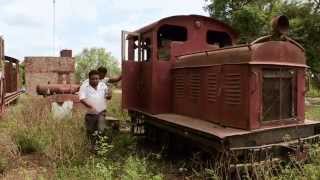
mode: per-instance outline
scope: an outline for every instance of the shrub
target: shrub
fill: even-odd
[[[161,174],[153,174],[153,173],[149,171],[146,159],[144,158],[139,158],[136,156],[129,156],[129,158],[128,158],[123,166],[124,172],[124,176],[123,174],[122,179],[128,179],[133,180],[138,179],[136,180],[142,179],[146,179],[159,180],[164,178],[165,177]]]
[[[14,137],[16,144],[18,147],[20,152],[24,154],[28,154],[38,152],[40,153],[44,151],[47,146],[48,142],[44,142],[43,139],[36,134],[35,134],[34,130],[29,131],[23,130],[19,130],[15,133]]]

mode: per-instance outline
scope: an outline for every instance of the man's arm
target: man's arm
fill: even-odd
[[[90,109],[94,109],[93,108],[88,102],[86,99],[80,99],[80,102],[88,108]]]
[[[122,78],[122,75],[119,76],[115,78],[111,78],[107,81],[110,83],[115,83],[119,82]]]
[[[93,111],[95,111],[91,104],[88,102],[85,90],[86,90],[86,86],[88,85],[84,84],[89,82],[85,82],[80,86],[79,95],[79,99],[82,104],[86,107]]]

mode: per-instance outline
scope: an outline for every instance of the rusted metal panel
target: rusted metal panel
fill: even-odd
[[[140,63],[129,60],[130,61],[122,61],[122,107],[127,109],[136,108],[138,107],[139,99],[138,93],[139,91],[140,86],[139,82],[140,74],[140,69],[141,65]]]
[[[151,112],[153,111],[152,106],[153,108],[153,102],[152,100],[155,94],[153,92],[153,85],[152,87],[153,82],[152,80],[153,70],[152,63],[146,62],[142,62],[140,66],[141,66],[140,71],[140,75],[138,79],[139,84],[140,84],[138,93],[139,97],[140,104],[139,104],[141,109],[147,111],[147,112]]]
[[[229,26],[229,25],[222,22],[209,17],[197,15],[180,15],[176,16],[173,16],[165,18],[162,19],[151,24],[141,28],[136,31],[136,32],[141,33],[149,32],[150,31],[154,31],[160,26],[163,24],[167,24],[170,23],[174,24],[178,24],[182,21],[192,22],[192,25],[195,26],[194,22],[197,21],[201,22],[200,25],[201,26],[203,27],[215,25],[217,26],[217,29],[215,30],[219,30],[222,32],[228,32],[234,41],[238,38],[238,35],[233,28]]]
[[[306,59],[304,53],[304,51],[302,50],[294,44],[289,41],[270,41],[268,42],[256,44],[252,47],[253,51],[252,55],[252,59],[251,61],[257,63],[255,64],[269,62],[269,64],[272,64],[272,62],[281,63],[289,63],[298,65],[304,67],[306,66]]]
[[[171,62],[169,61],[159,61],[157,62],[153,62],[154,64],[153,69],[154,67],[152,82],[152,104],[153,114],[163,113],[168,112],[172,112],[173,106],[173,83],[173,77],[171,69]],[[180,91],[182,90],[181,88]]]
[[[4,91],[9,92],[13,92],[12,85],[14,77],[12,75],[13,68],[13,64],[9,62],[5,62],[4,72],[5,78],[5,88],[6,90]]]
[[[306,67],[306,60],[303,51],[298,47],[294,44],[289,41],[271,41],[267,42],[251,45],[241,46],[235,46],[200,52],[191,54],[183,55],[178,58],[177,62],[174,67],[177,68],[187,67],[202,66],[207,66],[221,64],[242,64],[281,65],[295,66],[302,67]]]
[[[260,120],[262,109],[261,101],[262,99],[262,88],[261,90],[262,78],[261,67],[257,66],[251,66],[250,69],[249,74],[250,74],[248,78],[249,78],[249,125],[249,129],[255,129],[260,128]]]
[[[307,75],[306,74],[306,69],[304,68],[297,68],[297,91],[296,95],[297,97],[296,102],[297,102],[296,106],[297,110],[297,120],[301,122],[303,122],[305,119],[305,94],[306,92],[305,79]]]
[[[222,90],[221,107],[222,105],[221,114],[222,112],[221,123],[222,125],[237,128],[244,129],[248,129],[249,111],[248,106],[248,102],[249,98],[248,97],[248,83],[249,81],[247,77],[249,77],[249,67],[246,65],[224,65],[222,69],[222,74],[223,74],[221,86]]]
[[[268,144],[274,142],[274,143],[282,141],[287,134],[291,135],[291,140],[299,138],[307,137],[315,134],[315,128],[319,127],[319,123],[314,121],[306,121],[305,123],[293,124],[280,125],[275,127],[273,126],[264,126],[258,129],[254,130],[242,130],[242,129],[226,127],[200,119],[176,114],[162,114],[154,115],[143,113],[145,115],[160,120],[163,124],[174,125],[180,126],[178,128],[184,129],[188,128],[209,135],[213,136],[221,140],[225,139],[230,141],[232,146],[235,147],[247,146],[253,141],[255,141],[256,145]],[[298,127],[299,131],[296,131]],[[274,137],[275,134],[278,137]],[[148,120],[148,118],[145,119]]]
[[[186,89],[187,88],[186,83],[186,73],[184,69],[181,69],[173,71],[172,76],[173,74],[173,112],[177,113],[178,114],[184,114],[185,99],[187,98],[187,94]]]
[[[203,88],[204,89],[203,94],[204,94],[202,103],[204,106],[202,109],[201,116],[203,119],[216,123],[220,123],[221,119],[221,104],[220,106],[221,100],[221,75],[222,66],[211,66],[213,67],[208,67],[205,72],[206,74],[204,80],[205,80],[205,84]]]

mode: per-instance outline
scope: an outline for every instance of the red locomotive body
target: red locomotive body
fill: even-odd
[[[280,37],[276,40],[271,36],[260,38],[250,44],[240,45],[235,45],[237,35],[231,27],[219,21],[203,16],[192,15],[188,16],[175,16],[166,18],[131,33],[122,31],[122,68],[123,74],[122,91],[122,107],[128,109],[134,125],[133,129],[135,133],[143,133],[149,137],[160,129],[171,134],[178,134],[213,147],[218,150],[229,148],[254,147],[269,144],[281,143],[284,137],[288,137],[292,140],[312,137],[318,133],[319,122],[305,120],[304,111],[305,80],[306,62],[303,48],[296,42],[285,36]],[[287,22],[284,16],[280,16],[277,20],[279,20],[279,31],[282,31]]]

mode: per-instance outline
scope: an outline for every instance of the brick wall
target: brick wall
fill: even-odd
[[[36,95],[36,86],[41,85],[48,84],[49,81],[51,85],[52,84],[58,84],[63,83],[61,79],[66,78],[66,83],[74,84],[75,82],[74,76],[75,66],[75,59],[71,57],[25,57],[25,62],[24,60],[25,67],[26,89],[28,93],[32,95]]]

